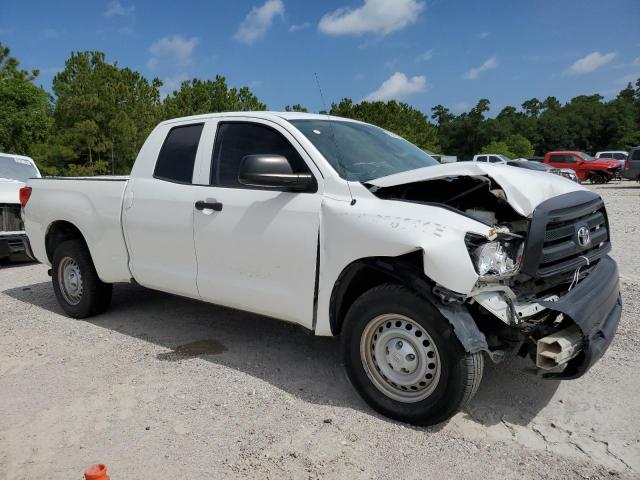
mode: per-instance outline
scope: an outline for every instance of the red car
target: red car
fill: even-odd
[[[595,159],[586,153],[577,151],[553,151],[545,154],[544,159],[544,163],[556,168],[568,168],[574,170],[580,181],[590,180],[593,183],[606,183],[620,174],[620,163],[616,160]]]

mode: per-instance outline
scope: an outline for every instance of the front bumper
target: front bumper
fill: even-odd
[[[9,233],[0,233],[0,259],[6,258],[11,256],[25,254],[31,258],[33,258],[33,254],[32,254],[28,239],[25,233],[21,232],[11,232]]]
[[[539,302],[542,306],[565,315],[575,322],[584,336],[584,349],[577,357],[570,361],[562,372],[552,372],[543,375],[548,378],[572,379],[580,377],[590,369],[602,356],[612,341],[617,329],[622,313],[622,304],[619,287],[619,278],[617,264],[610,256],[604,256],[583,281],[557,301],[547,301]]]

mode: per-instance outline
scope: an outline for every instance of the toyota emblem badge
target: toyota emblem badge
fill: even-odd
[[[578,229],[577,233],[577,237],[578,243],[580,247],[584,248],[588,247],[591,243],[591,239],[589,227],[583,226]]]

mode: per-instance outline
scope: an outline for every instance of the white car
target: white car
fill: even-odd
[[[511,160],[511,159],[504,155],[500,154],[478,154],[480,155],[474,155],[472,162],[477,162],[488,163],[501,164],[505,164]]]
[[[130,176],[30,180],[24,190],[24,214],[27,233],[36,258],[51,267],[54,292],[63,310],[72,317],[83,318],[103,312],[109,306],[113,283],[133,281],[150,288],[285,320],[323,336],[340,335],[345,368],[355,388],[372,407],[389,417],[425,426],[446,420],[473,396],[481,380],[485,357],[497,363],[517,354],[527,355],[542,376],[573,379],[584,374],[602,355],[614,336],[621,313],[617,265],[608,255],[611,247],[604,203],[597,194],[557,176],[472,162],[441,165],[414,145],[379,127],[347,119],[294,112],[241,112],[199,115],[159,123],[142,146]]]
[[[26,238],[20,213],[20,188],[24,186],[29,178],[39,178],[40,174],[33,160],[28,157],[4,153],[0,153],[0,262],[7,259],[24,260],[28,254]]]
[[[621,164],[623,169],[625,164],[628,157],[628,151],[600,151],[595,154],[595,158],[618,160]]]

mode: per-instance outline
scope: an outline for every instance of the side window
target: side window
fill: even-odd
[[[563,155],[559,155],[555,154],[557,155],[550,155],[549,162],[554,163],[565,163],[564,160]]]
[[[160,151],[154,172],[154,177],[160,179],[180,183],[192,184],[192,179],[196,154],[201,134],[203,128],[203,124],[180,126],[172,128],[168,134]]]
[[[600,154],[599,158],[612,158],[612,154],[607,152],[605,152]]]
[[[484,156],[478,156],[476,160],[478,162],[484,162],[488,161],[485,159],[488,157]]]
[[[580,159],[581,158],[575,155],[567,155],[566,158],[566,163],[577,163]]]
[[[494,156],[490,156],[489,159],[490,162],[493,163],[500,163],[501,161],[498,157]]]
[[[640,149],[637,149],[633,151],[631,159],[634,160],[640,160]]]
[[[627,155],[623,153],[616,153],[615,155],[614,153],[614,158],[618,160],[625,160],[627,157]]]
[[[242,159],[248,155],[262,154],[281,155],[288,159],[295,173],[311,173],[307,165],[289,141],[274,129],[260,124],[241,122],[228,122],[219,125],[216,135],[210,181],[212,185],[248,188],[238,183],[238,175]]]

